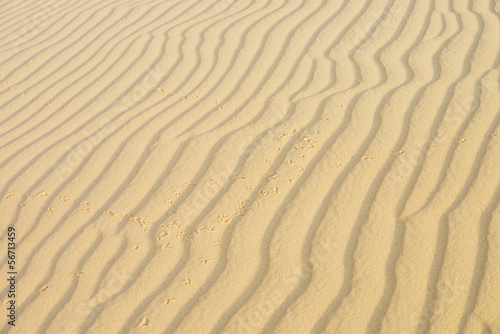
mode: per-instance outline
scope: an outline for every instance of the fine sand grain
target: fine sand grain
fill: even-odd
[[[0,229],[2,319],[0,333],[100,333],[217,334],[221,333],[344,334],[377,333],[500,334],[500,2],[496,0],[50,0],[4,0],[0,5]],[[8,246],[8,227],[15,229],[15,296],[10,297]],[[15,304],[15,327],[8,324],[9,305]]]

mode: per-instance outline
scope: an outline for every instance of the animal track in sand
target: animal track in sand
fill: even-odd
[[[151,222],[152,221],[147,220],[147,219],[131,215],[129,216],[129,220],[133,220],[133,221],[137,222],[143,231],[147,231]],[[124,215],[127,216],[129,215]]]
[[[267,178],[270,181],[275,180],[277,177],[277,172],[272,172],[274,173],[269,173],[264,175],[263,178]]]
[[[168,232],[163,232],[159,234],[156,238],[157,241],[160,241],[162,238],[167,237],[171,234]]]
[[[80,271],[78,272],[70,274],[72,275],[70,276],[74,278],[79,276],[83,274],[85,272]]]
[[[149,319],[147,318],[143,318],[140,323],[139,326],[140,327],[144,327],[148,325],[149,321]]]
[[[39,197],[46,196],[50,195],[46,192],[43,192],[39,193],[33,193],[26,196],[28,197],[32,197],[30,198]]]
[[[44,191],[45,192],[37,193],[33,193],[26,195],[18,193],[11,192],[4,197],[7,199],[13,197],[19,197],[26,196],[27,198],[31,198],[47,196],[50,194],[48,192]]]
[[[266,196],[268,195],[268,191],[262,190],[260,190],[257,195],[258,196]]]
[[[176,236],[182,240],[184,242],[190,241],[194,236],[194,233],[189,235],[187,235],[182,231],[180,232],[179,232]]]
[[[168,304],[176,300],[175,298],[163,298],[162,301],[164,304]]]
[[[180,227],[184,225],[177,223],[180,221],[178,220],[174,220],[169,223],[164,223],[160,224],[160,227],[164,227],[169,228],[167,227],[177,226],[178,228],[182,228]]]
[[[222,214],[217,218],[219,218],[219,222],[224,223],[228,222],[228,220],[229,222],[231,218],[228,217],[230,216],[226,214]]]
[[[47,285],[43,286],[43,287],[39,289],[38,293],[41,293],[47,290],[49,286]]]
[[[303,142],[310,144],[314,144],[318,142],[313,139],[313,138],[306,136],[302,136],[301,138]]]
[[[209,227],[205,225],[206,226],[199,227],[196,231],[196,233],[203,232],[215,232],[216,228],[216,226],[213,226]]]
[[[288,135],[286,133],[282,133],[276,137],[275,138],[276,141],[282,143],[283,143],[283,140],[282,139]]]
[[[22,194],[12,193],[10,193],[4,197],[7,199],[7,198],[16,197],[14,196],[18,197],[22,196]]]

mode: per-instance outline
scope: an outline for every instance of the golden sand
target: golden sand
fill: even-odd
[[[500,2],[485,0],[337,0],[124,0],[46,0],[4,0],[0,6],[0,237],[2,278],[15,271],[15,296],[9,298],[10,282],[0,280],[3,304],[0,333],[156,333],[217,334],[221,333],[344,334],[375,333],[500,333],[500,97],[499,90]],[[9,226],[15,231],[15,267],[8,267]],[[15,326],[8,324],[11,304],[15,304]]]

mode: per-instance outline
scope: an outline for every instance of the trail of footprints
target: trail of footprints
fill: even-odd
[[[164,242],[173,234],[185,242],[189,241],[197,235],[201,233],[212,233],[216,231],[217,225],[207,225],[199,226],[192,234],[186,234],[186,226],[177,219],[171,221],[160,224],[159,227],[163,229],[155,236],[155,241],[159,244],[161,249],[168,249],[173,248],[171,242]],[[227,230],[233,226],[232,219],[245,215],[251,209],[259,205],[259,201],[255,201],[248,207],[243,200],[235,206],[235,211],[231,217],[227,214],[223,214],[219,215],[218,222]],[[151,227],[151,220],[137,215],[132,212],[123,213],[107,209],[103,210],[102,214],[107,216],[127,218],[130,221],[137,223],[139,227],[142,231],[147,232]],[[31,199],[50,196],[47,190],[39,193],[31,193],[27,194],[12,192],[6,195],[5,199],[17,198],[26,199]],[[191,188],[197,185],[189,182],[176,187],[178,189],[172,192],[173,197],[164,201],[169,204],[174,204],[174,199],[182,194],[181,190]],[[92,201],[81,201],[78,206],[78,212],[87,213],[92,212]],[[260,190],[257,196],[277,195],[280,189],[276,186],[266,190]],[[276,180],[277,172],[262,176],[270,181]],[[63,195],[58,198],[63,202],[72,202],[72,198]],[[48,208],[46,212],[53,213],[60,211],[55,205]],[[217,185],[218,181],[213,180],[205,182],[205,186]],[[230,179],[234,181],[247,178],[242,175],[238,175]],[[28,202],[24,201],[17,206],[24,207],[28,206]],[[133,245],[131,249],[139,249],[143,247],[142,245]],[[167,217],[175,215],[176,211],[167,212]],[[221,245],[222,241],[215,241],[214,245]],[[201,263],[208,263],[209,259],[202,259]],[[254,187],[248,187],[252,192],[257,189]],[[172,229],[178,230],[174,233]],[[76,277],[82,273],[79,273]]]
[[[217,225],[204,225],[200,226],[190,234],[186,234],[186,227],[177,218],[159,225],[160,231],[154,238],[160,249],[164,250],[173,248],[173,244],[168,239],[173,235],[185,242],[189,242],[196,236],[205,233],[213,233],[217,231]],[[235,206],[235,212],[231,214],[219,214],[217,222],[224,230],[228,230],[234,226],[233,220],[238,217],[242,217],[250,210],[260,205],[259,199],[248,205],[243,200]],[[138,216],[131,212],[123,213],[110,210],[103,210],[102,215],[122,217],[136,223],[143,232],[147,232],[151,227],[151,220]],[[23,208],[29,205],[26,200],[50,196],[47,191],[26,194],[12,192],[3,197],[7,199],[18,198],[25,200],[16,206]],[[319,142],[309,136],[300,136],[301,143],[295,146],[295,150],[300,151],[296,156],[300,159],[305,159],[306,155],[303,151],[307,149],[314,149]],[[194,183],[187,182],[174,188],[173,195],[164,202],[173,205],[176,199],[182,195],[182,189],[197,187]],[[258,191],[257,198],[268,196],[274,197],[279,194],[279,186],[273,186],[266,190],[262,189]],[[79,202],[78,211],[84,213],[92,212],[92,202],[88,201]],[[272,172],[261,176],[270,182],[278,180],[278,172]],[[306,169],[296,165],[296,160],[289,159],[283,165],[288,166],[295,166],[298,172],[305,172]],[[289,134],[281,132],[274,140],[283,144]],[[167,305],[173,303],[177,299],[170,297],[162,298],[162,303]],[[201,257],[198,262],[205,265],[213,260],[209,257]],[[149,318],[143,318],[138,327],[146,327],[149,322]],[[247,179],[244,175],[233,176],[230,180],[234,181]],[[219,182],[215,180],[205,181],[204,186],[213,186]],[[77,278],[85,273],[81,271],[71,273],[70,277]],[[186,286],[192,285],[191,279],[185,278],[181,283]],[[296,178],[283,178],[283,182],[290,183],[296,182]],[[45,285],[36,292],[41,294],[48,289],[49,285]],[[71,202],[71,198],[64,196],[58,198],[63,202]],[[51,213],[58,212],[58,208],[50,206],[47,211]],[[136,244],[131,246],[131,249],[138,250],[145,246]],[[222,246],[221,239],[211,242],[216,246]],[[154,89],[167,95],[172,95],[176,92],[165,93],[162,88]],[[330,167],[337,168],[342,167],[342,163],[333,163]],[[429,143],[422,148],[429,149],[436,146]],[[374,160],[372,156],[364,156],[361,160]],[[399,156],[405,153],[403,149],[393,154]],[[177,214],[176,210],[167,213],[167,217]],[[490,138],[498,136],[494,132],[485,136]],[[248,190],[252,192],[256,191],[256,187],[248,186]],[[457,143],[466,143],[466,138],[460,138]],[[323,116],[322,121],[329,121],[329,116]],[[321,135],[322,131],[314,131],[314,135]],[[115,259],[105,262],[109,265],[113,264]],[[294,128],[291,133],[293,135],[299,132]],[[272,159],[266,159],[267,164],[272,164]],[[278,147],[274,152],[280,152],[282,147]],[[8,298],[2,304],[9,303]],[[187,95],[180,98],[187,99]],[[198,96],[191,96],[191,98],[198,98]],[[215,104],[221,103],[215,100]],[[200,102],[199,104],[205,104],[205,102]]]
[[[176,219],[170,222],[161,224],[160,227],[169,228],[176,228],[181,230],[175,235],[185,241],[189,241],[197,234],[204,232],[215,232],[217,226],[201,226],[188,236],[185,232],[185,226]],[[151,221],[143,217],[138,216],[130,212],[122,213],[111,210],[104,210],[103,215],[126,217],[131,221],[137,222],[142,231],[148,231],[150,227]],[[233,225],[231,221],[234,217],[243,216],[246,212],[259,204],[257,200],[248,207],[246,207],[244,202],[239,203],[236,207],[236,212],[232,218],[222,213],[219,217],[219,223],[223,223],[224,229],[230,229]],[[300,143],[294,147],[299,152],[296,156],[301,159],[307,158],[303,150],[315,148],[318,143],[312,136],[321,135],[322,131],[316,130],[311,137],[304,135],[300,137]],[[17,206],[21,208],[25,207],[29,204],[26,200],[43,197],[50,196],[47,191],[26,194],[13,192],[6,195],[4,199],[17,198],[22,197],[25,201],[21,202]],[[193,183],[188,182],[182,185],[176,186],[177,190],[172,192],[172,196],[164,202],[171,205],[175,203],[176,199],[182,195],[182,189],[192,188],[197,185]],[[298,129],[293,129],[290,134],[282,132],[273,139],[280,143],[284,143],[286,139],[291,139],[290,135],[294,135],[298,133]],[[278,195],[279,188],[276,186],[266,190],[259,190],[257,197]],[[92,211],[91,202],[84,201],[79,204],[79,211],[83,213]],[[296,160],[292,159],[288,159],[284,165],[287,166],[295,166],[298,172],[306,172],[305,168],[296,165]],[[167,237],[170,236],[170,232],[162,231],[155,239],[159,243]],[[263,177],[271,181],[277,180],[278,172],[266,173]],[[177,94],[175,92],[165,93],[164,88],[157,88],[153,90],[169,95]],[[232,181],[241,180],[247,178],[243,175],[238,175],[231,178]],[[215,180],[205,181],[205,186],[212,186],[219,182]],[[51,213],[58,212],[59,208],[51,206],[46,210]],[[64,202],[72,201],[71,197],[59,196],[60,200]],[[297,180],[292,177],[283,179],[284,182],[292,183]],[[162,249],[172,248],[171,243],[161,244]],[[343,167],[341,163],[335,162],[330,167],[337,168]],[[394,156],[399,156],[405,153],[404,149],[394,153]],[[374,160],[373,156],[363,156],[361,160]],[[433,144],[428,144],[422,148],[429,149],[435,147]],[[194,98],[198,98],[197,94],[190,97],[186,96],[180,97],[183,99]],[[498,136],[494,132],[485,136],[490,138]],[[466,138],[460,138],[457,143],[462,143],[466,142]],[[322,121],[329,121],[329,116],[323,116]],[[257,188],[249,186],[248,189],[253,192]],[[266,159],[267,164],[272,164],[272,159]],[[282,147],[278,147],[274,152],[280,152]],[[221,102],[215,99],[214,103],[218,104]],[[168,216],[177,213],[171,211]]]
[[[174,228],[180,231],[174,234],[184,242],[191,240],[194,236],[203,232],[215,232],[217,227],[204,225],[199,227],[192,233],[188,235],[185,231],[185,226],[177,219],[169,222],[160,224],[159,226],[166,229]],[[250,210],[260,204],[259,201],[254,201],[251,205],[246,206],[245,202],[240,202],[236,207],[236,211],[231,218],[226,214],[219,215],[219,223],[222,224],[224,229],[230,229],[233,225],[232,220],[237,217],[245,215]],[[102,211],[102,215],[123,217],[138,224],[140,229],[145,232],[150,229],[151,220],[137,215],[131,212],[124,213],[107,209]],[[310,136],[304,135],[300,137],[300,143],[294,147],[299,152],[296,156],[300,159],[307,158],[303,150],[315,148],[319,142],[312,137],[323,134],[319,129]],[[164,202],[167,204],[173,205],[178,197],[180,197],[183,189],[194,188],[196,184],[188,182],[173,188],[176,189],[170,194],[173,195]],[[50,194],[46,191],[45,192],[25,194],[12,192],[6,195],[5,199],[20,197],[25,199],[45,197]],[[155,238],[162,249],[172,248],[172,244],[168,242],[162,243],[165,239],[174,233],[170,231],[161,231]],[[257,197],[272,196],[278,195],[279,191],[279,187],[275,186],[265,190],[258,190]],[[282,144],[293,135],[298,133],[298,129],[293,129],[290,134],[282,132],[273,139]],[[92,212],[92,202],[88,201],[82,201],[78,207],[78,211],[84,213]],[[287,166],[295,166],[296,170],[300,172],[306,172],[305,168],[296,165],[296,160],[292,159],[288,159],[284,165]],[[267,179],[269,182],[277,180],[278,176],[277,172],[264,174],[263,178]],[[231,177],[232,181],[242,180],[246,178],[243,174]],[[292,177],[282,178],[285,183],[292,183],[297,180]],[[46,210],[51,213],[59,212],[58,207],[51,206]],[[211,186],[217,184],[217,180],[205,181],[205,186]],[[164,88],[157,88],[153,90],[170,95],[177,93],[175,92],[165,93]],[[71,197],[59,196],[60,200],[64,202],[72,201]],[[342,163],[333,163],[332,168],[340,168]],[[17,206],[20,207],[26,207],[28,202],[24,201]],[[257,188],[251,186],[247,188],[253,193]],[[329,121],[329,116],[323,116],[322,121]],[[372,157],[363,157],[362,160],[370,160],[375,159]],[[272,159],[266,159],[267,164],[272,164]],[[394,155],[401,155],[405,151],[399,151]],[[168,216],[175,214],[177,212],[169,212]],[[131,248],[137,249],[141,248],[136,245]],[[281,147],[278,147],[275,152],[281,151]],[[219,105],[220,101],[215,100],[214,103]],[[180,98],[185,99],[189,98],[187,95]],[[215,244],[220,245],[221,241],[216,241]],[[488,137],[496,136],[496,134],[490,134]],[[195,95],[190,98],[199,98]],[[429,148],[434,145],[428,145]]]

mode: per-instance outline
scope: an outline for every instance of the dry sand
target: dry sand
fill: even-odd
[[[0,333],[298,333],[480,333],[500,333],[500,99],[499,88],[500,2],[496,0],[323,0],[166,0],[48,0],[5,0],[0,6],[0,190],[2,277],[8,277],[8,227],[15,228],[15,298],[8,297],[10,287],[4,278],[0,285],[3,303]],[[10,301],[15,302],[15,328],[7,323]]]

